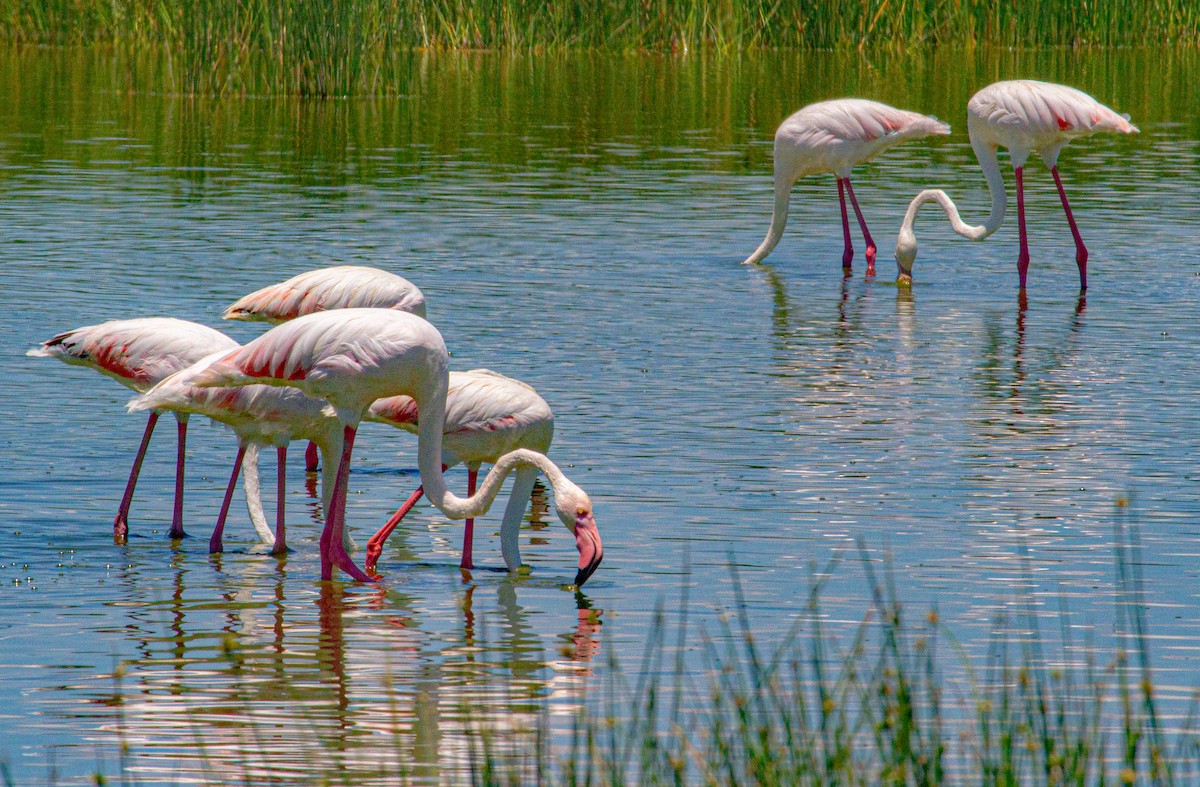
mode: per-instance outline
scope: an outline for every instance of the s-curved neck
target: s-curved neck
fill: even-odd
[[[920,209],[925,203],[936,202],[940,204],[956,233],[969,240],[981,240],[993,234],[1003,223],[1007,204],[1007,197],[1002,174],[1000,170],[996,146],[981,142],[972,137],[972,145],[987,182],[991,204],[989,216],[983,225],[976,226],[968,225],[963,221],[955,204],[945,192],[939,189],[922,190],[912,201],[906,212],[900,231],[900,239],[908,239],[915,247],[914,224]]]
[[[557,491],[567,479],[546,455],[525,449],[517,449],[500,457],[489,472],[475,494],[468,498],[459,498],[448,490],[442,470],[442,442],[445,414],[445,404],[448,385],[448,372],[443,370],[441,374],[430,375],[430,387],[423,396],[415,397],[420,415],[418,437],[418,465],[425,494],[431,503],[452,520],[460,520],[482,515],[490,508],[508,474],[519,466],[533,466],[545,475],[553,490]]]

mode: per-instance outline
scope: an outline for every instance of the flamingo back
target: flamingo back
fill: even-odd
[[[487,369],[477,369],[464,372],[450,372],[443,445],[443,463],[449,466],[461,462],[494,462],[502,455],[520,447],[546,454],[553,438],[553,413],[545,401],[530,385]],[[417,408],[413,398],[406,396],[393,396],[372,403],[366,419],[389,424],[416,433],[419,425]]]
[[[1068,86],[1032,80],[1013,80],[994,83],[978,91],[968,102],[968,123],[973,140],[1008,149],[1016,166],[1022,166],[1030,151],[1039,152],[1053,167],[1059,150],[1070,140],[1101,132],[1136,133],[1140,130],[1131,123],[1128,116],[1119,114],[1086,93]]]
[[[794,180],[805,175],[833,172],[846,178],[853,166],[870,159],[903,140],[950,133],[950,127],[936,118],[897,108],[878,102],[864,99],[848,98],[820,102],[808,105],[787,118],[777,130],[775,140],[775,160],[777,173],[782,166]]]
[[[349,308],[375,308],[394,309],[425,317],[425,299],[419,288],[407,280],[389,272],[366,266],[336,266],[306,272],[280,283],[263,288],[240,299],[225,310],[223,318],[247,321],[262,321],[277,324],[316,312]]]
[[[195,384],[202,387],[239,386],[258,383],[295,386],[313,397],[327,399],[348,422],[356,421],[376,399],[400,394],[427,395],[435,384],[445,385],[449,357],[440,333],[427,321],[409,313],[379,308],[353,308],[309,314],[278,326],[244,346],[215,360],[207,369],[196,375]]]
[[[55,357],[69,364],[89,367],[115,379],[133,390],[144,393],[166,377],[190,366],[209,354],[238,347],[237,342],[212,328],[196,323],[172,318],[155,317],[111,321],[62,333],[26,353],[32,357]]]

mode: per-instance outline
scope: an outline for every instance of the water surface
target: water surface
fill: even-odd
[[[917,615],[932,605],[968,654],[981,655],[998,614],[1032,601],[1050,617],[1065,603],[1079,643],[1113,638],[1115,501],[1131,493],[1159,679],[1168,697],[1186,697],[1196,673],[1200,417],[1195,356],[1200,275],[1190,241],[1200,205],[1196,54],[1127,50],[977,53],[874,60],[828,53],[706,57],[416,55],[409,87],[399,99],[310,102],[264,98],[218,101],[162,94],[145,74],[100,56],[37,50],[0,54],[0,208],[4,441],[0,543],[0,752],[20,782],[86,783],[89,772],[127,770],[142,784],[254,781],[268,764],[285,780],[386,781],[388,773],[451,781],[469,758],[469,706],[503,729],[529,729],[544,708],[563,719],[601,694],[611,658],[636,665],[660,600],[671,606],[687,582],[694,626],[719,636],[718,615],[733,604],[732,563],[759,639],[776,643],[803,612],[812,570],[844,554],[823,598],[831,634],[849,634],[868,606],[856,545],[892,562],[899,598]],[[377,264],[417,282],[459,368],[491,367],[534,385],[556,412],[553,458],[592,496],[607,549],[604,565],[578,596],[564,587],[574,575],[574,543],[551,512],[526,525],[521,544],[528,576],[502,573],[494,511],[477,529],[475,573],[457,570],[460,527],[422,505],[388,543],[379,587],[317,582],[320,508],[296,458],[290,473],[291,555],[279,562],[254,546],[244,512],[235,511],[222,557],[210,558],[205,537],[168,542],[174,440],[160,427],[135,498],[128,546],[113,546],[110,527],[143,422],[123,411],[130,392],[96,374],[22,354],[57,331],[114,318],[161,314],[204,322],[247,342],[259,328],[219,321],[220,310],[244,293],[301,271],[328,264]],[[1027,302],[1017,298],[1015,221],[981,245],[959,240],[930,209],[918,226],[922,249],[911,291],[892,285],[891,246],[908,198],[930,184],[950,189],[970,222],[986,214],[987,195],[965,134],[965,100],[984,83],[1019,75],[1075,84],[1134,118],[1137,138],[1096,137],[1069,146],[1059,163],[1092,255],[1088,298],[1078,298],[1073,245],[1048,174],[1035,162],[1027,175],[1032,264]],[[806,102],[856,94],[935,114],[955,125],[951,137],[904,145],[856,171],[854,186],[881,247],[878,278],[865,281],[860,249],[851,277],[840,274],[841,232],[832,177],[798,183],[787,234],[764,267],[737,264],[759,243],[769,221],[771,137],[779,120]],[[360,439],[349,514],[361,541],[417,483],[413,439],[378,427]],[[230,434],[196,423],[189,444],[188,531],[203,537],[215,516],[234,447]]]

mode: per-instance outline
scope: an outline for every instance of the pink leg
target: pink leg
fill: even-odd
[[[1072,232],[1076,247],[1076,260],[1080,278],[1080,290],[1087,290],[1087,271],[1088,251],[1083,242],[1066,195],[1065,190],[1056,166],[1050,168]]]
[[[243,462],[246,449],[245,443],[240,442],[228,485],[225,494],[216,525],[210,538],[209,553],[218,553],[223,551],[223,530],[231,503],[232,498]]]
[[[183,526],[184,473],[186,450],[187,420],[179,419],[177,425],[178,443],[176,468],[175,499],[173,517],[169,535],[173,539],[186,537]]]
[[[287,552],[286,541],[285,515],[286,499],[286,468],[287,446],[277,446],[277,521],[275,531],[275,540],[270,554],[279,555]]]
[[[376,564],[381,554],[383,545],[386,540],[423,495],[423,485],[418,487],[388,521],[369,540],[366,547],[365,570],[377,578],[380,576],[375,573]]]
[[[842,264],[844,272],[848,272],[852,268],[851,263],[853,256],[853,251],[847,209],[845,199],[845,184],[842,178],[837,178],[844,240],[844,250]]]
[[[307,446],[305,456],[305,471],[309,473],[318,471],[319,461],[319,457],[317,445],[310,441]]]
[[[1023,167],[1015,167],[1015,178],[1017,194],[1018,221],[1020,250],[1017,264],[1019,276],[1019,285],[1022,290],[1026,288],[1027,273],[1030,260],[1027,237],[1025,218],[1023,188]]]
[[[138,452],[135,458],[123,497],[114,520],[114,543],[121,544],[126,543],[128,532],[128,516],[134,492],[144,457],[151,437],[159,417],[159,413],[151,411]]]
[[[854,211],[866,244],[865,255],[867,264],[866,277],[873,277],[875,273],[875,264],[877,248],[871,236],[853,191],[849,178],[845,178],[845,188]]]
[[[465,523],[465,528],[461,561],[460,568],[465,569],[474,569],[472,553],[473,543],[473,532],[474,518],[468,518]],[[477,467],[472,468],[468,468],[468,487],[467,494],[468,498],[475,494],[478,471]]]
[[[322,571],[322,580],[332,579],[332,569],[336,565],[357,581],[369,582],[373,579],[355,565],[345,550],[343,540],[348,481],[353,444],[356,434],[355,427],[345,425],[343,448],[325,526],[320,539]]]

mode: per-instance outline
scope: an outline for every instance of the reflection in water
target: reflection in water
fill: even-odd
[[[125,632],[140,655],[123,663],[124,677],[88,715],[113,708],[102,729],[124,740],[139,756],[138,779],[147,784],[220,773],[223,779],[296,778],[311,782],[403,777],[437,783],[460,780],[470,771],[482,731],[487,730],[493,757],[519,761],[550,722],[546,710],[570,720],[588,694],[593,659],[598,655],[601,614],[584,594],[576,592],[564,633],[544,642],[530,624],[531,611],[520,602],[522,579],[487,573],[488,584],[455,581],[452,596],[439,611],[417,609],[423,603],[395,586],[366,587],[330,581],[314,583],[291,577],[286,562],[258,555],[227,554],[218,560],[200,556],[191,564],[182,552],[171,570],[168,599],[125,606]],[[140,585],[144,574],[136,564],[125,574],[130,599],[155,593]],[[433,567],[422,581],[441,582],[450,575],[447,567]],[[493,594],[496,604],[478,609],[480,593]]]

